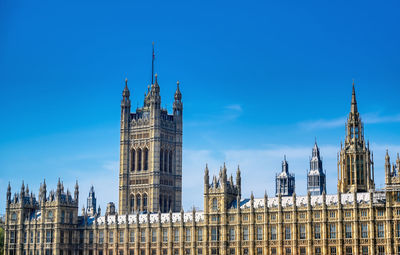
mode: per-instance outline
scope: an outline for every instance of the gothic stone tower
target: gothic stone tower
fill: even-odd
[[[182,113],[183,107],[178,82],[173,105],[173,114],[168,114],[167,110],[161,107],[160,87],[155,74],[155,81],[145,94],[144,105],[131,114],[130,93],[126,82],[121,105],[120,163],[119,202],[119,214],[138,212],[157,212],[180,211],[181,207],[182,177]]]
[[[292,196],[295,191],[295,177],[293,174],[289,173],[289,166],[285,156],[283,161],[282,162],[282,169],[281,173],[277,174],[276,177],[276,196],[280,195],[285,196]]]
[[[307,179],[307,189],[311,194],[312,195],[321,195],[325,191],[326,194],[326,177],[324,171],[323,173],[322,161],[320,156],[320,152],[316,141],[315,143],[312,152],[312,156],[310,160],[310,171],[308,172]]]
[[[207,214],[212,213],[226,213],[228,208],[231,207],[232,203],[237,203],[237,201],[240,201],[241,193],[241,176],[239,166],[236,174],[236,184],[234,183],[232,174],[228,179],[227,173],[227,169],[225,164],[220,169],[218,178],[214,174],[210,185],[209,178],[209,170],[207,165],[206,167],[204,177],[204,209]]]
[[[355,91],[353,82],[352,100],[351,103],[351,109],[346,126],[346,136],[344,146],[341,146],[341,150],[338,156],[338,192],[346,193],[351,192],[366,192],[375,189],[374,180],[374,171],[373,158],[369,149],[369,142],[367,146],[364,137],[364,127],[358,111],[357,106]]]

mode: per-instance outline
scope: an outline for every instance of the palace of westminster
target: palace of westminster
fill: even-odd
[[[130,92],[126,80],[121,103],[119,192],[118,209],[114,203],[109,203],[104,214],[97,208],[94,187],[90,189],[87,206],[78,214],[79,188],[77,182],[73,194],[59,181],[55,190],[48,191],[45,181],[41,184],[37,199],[23,183],[19,193],[12,194],[9,184],[6,196],[5,237],[4,255],[189,255],[218,254],[225,255],[328,254],[332,255],[347,254],[400,254],[400,159],[398,153],[396,163],[391,163],[388,152],[385,159],[385,187],[381,190],[375,190],[373,154],[364,138],[364,126],[357,108],[356,96],[353,83],[351,106],[346,125],[346,138],[340,148],[337,161],[338,173],[337,194],[326,195],[326,179],[317,143],[313,146],[307,183],[308,193],[304,196],[295,195],[295,179],[285,158],[282,163],[282,171],[276,175],[276,193],[274,197],[242,197],[241,170],[237,168],[235,177],[228,176],[225,164],[220,168],[218,176],[211,177],[207,165],[204,171],[204,210],[182,211],[182,97],[178,82],[174,98],[172,114],[161,107],[160,87],[156,78],[145,94],[143,106],[131,112]]]

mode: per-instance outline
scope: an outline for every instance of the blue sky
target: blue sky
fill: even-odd
[[[155,41],[156,53],[155,69],[159,76],[163,106],[171,110],[176,81],[180,81],[184,104],[183,203],[185,210],[192,206],[203,207],[203,184],[197,181],[203,176],[204,167],[207,162],[213,175],[225,161],[232,174],[239,163],[242,169],[243,197],[254,191],[256,197],[262,197],[265,189],[272,197],[274,189],[273,178],[280,167],[283,154],[287,154],[290,170],[296,174],[296,193],[305,194],[305,176],[315,137],[319,143],[328,177],[328,193],[336,193],[336,154],[344,137],[344,122],[350,109],[351,83],[355,79],[359,110],[365,123],[365,134],[375,155],[376,185],[382,187],[385,149],[389,148],[392,158],[400,151],[399,64],[400,54],[399,1],[274,1],[148,1],[144,3],[129,1],[86,1],[40,1],[7,1],[0,2],[0,117],[0,211],[4,212],[6,185],[10,180],[14,192],[18,192],[23,179],[36,194],[43,178],[54,189],[59,176],[72,191],[76,178],[80,184],[80,205],[84,204],[91,184],[95,185],[98,201],[103,209],[108,201],[117,202],[118,179],[120,102],[125,76],[130,87],[133,106],[141,105],[144,93],[151,78],[151,42]]]

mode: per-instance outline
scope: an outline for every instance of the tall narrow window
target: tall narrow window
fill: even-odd
[[[136,152],[135,149],[132,149],[131,154],[131,171],[135,171],[136,170],[135,167],[136,162],[135,160],[136,156]]]
[[[321,237],[321,231],[320,224],[316,224],[314,228],[314,238],[316,239],[320,239]]]
[[[139,171],[142,170],[142,153],[141,149],[138,149],[137,152],[137,156],[138,166],[137,170]]]
[[[169,173],[172,173],[172,151],[170,151],[169,154],[169,161],[168,159],[169,165]]]
[[[168,152],[169,151],[165,150],[164,155],[164,163],[163,161],[164,165],[164,171],[167,172],[168,170],[167,166],[169,165],[167,165],[168,161]]]
[[[299,230],[300,234],[299,235],[301,236],[299,236],[301,240],[307,239],[306,238],[306,230],[305,225],[300,225],[300,229]]]
[[[249,231],[248,227],[243,227],[243,239],[244,241],[248,241],[249,239]]]
[[[203,241],[203,230],[200,226],[197,230],[197,239],[199,242]]]
[[[135,203],[134,195],[131,195],[130,200],[130,212],[133,213],[134,212],[134,208],[135,204],[134,201]]]
[[[218,209],[218,202],[216,198],[213,198],[212,203],[212,209],[213,211],[217,211]]]
[[[144,150],[144,170],[148,170],[148,161],[149,159],[148,154],[148,150],[146,147]]]
[[[257,240],[263,240],[263,230],[262,226],[258,226],[257,229]]]
[[[361,237],[364,238],[368,238],[368,224],[366,223],[362,223],[361,226]]]
[[[291,230],[290,226],[286,226],[285,229],[285,240],[290,240],[291,238]]]
[[[271,226],[271,240],[276,240],[277,238],[277,233],[276,226]]]
[[[379,222],[378,225],[378,238],[383,238],[384,236],[384,224],[383,222]]]
[[[229,233],[229,239],[230,241],[234,241],[235,239],[235,229],[234,228],[230,228]]]
[[[330,239],[336,239],[336,225],[334,224],[330,224],[329,229],[330,233],[329,231]]]
[[[163,165],[164,153],[162,149],[160,151],[160,172],[162,172],[164,170]]]
[[[141,198],[139,193],[136,197],[136,209],[137,211],[141,211]]]
[[[100,230],[99,235],[99,242],[101,245],[104,241],[104,234],[103,230]]]
[[[345,227],[345,238],[352,238],[352,228],[351,224],[346,224]]]

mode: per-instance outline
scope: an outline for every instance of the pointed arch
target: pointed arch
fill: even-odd
[[[135,202],[135,196],[136,195],[132,194],[130,196],[130,213],[133,213],[134,212]]]
[[[139,149],[137,149],[137,163],[138,161],[137,166],[137,171],[141,171],[142,169],[142,151],[139,147]]]
[[[169,167],[169,173],[172,173],[172,151],[170,151],[169,154],[169,161],[168,159]]]
[[[149,155],[149,150],[146,148],[144,148],[144,165],[143,169],[146,170],[148,170],[149,157],[148,153]]]
[[[136,211],[141,211],[141,196],[142,195],[138,194],[136,196]]]
[[[168,167],[167,169],[168,166],[167,164],[168,158],[168,150],[165,150],[164,153],[164,167],[163,168],[166,173],[168,171]]]

